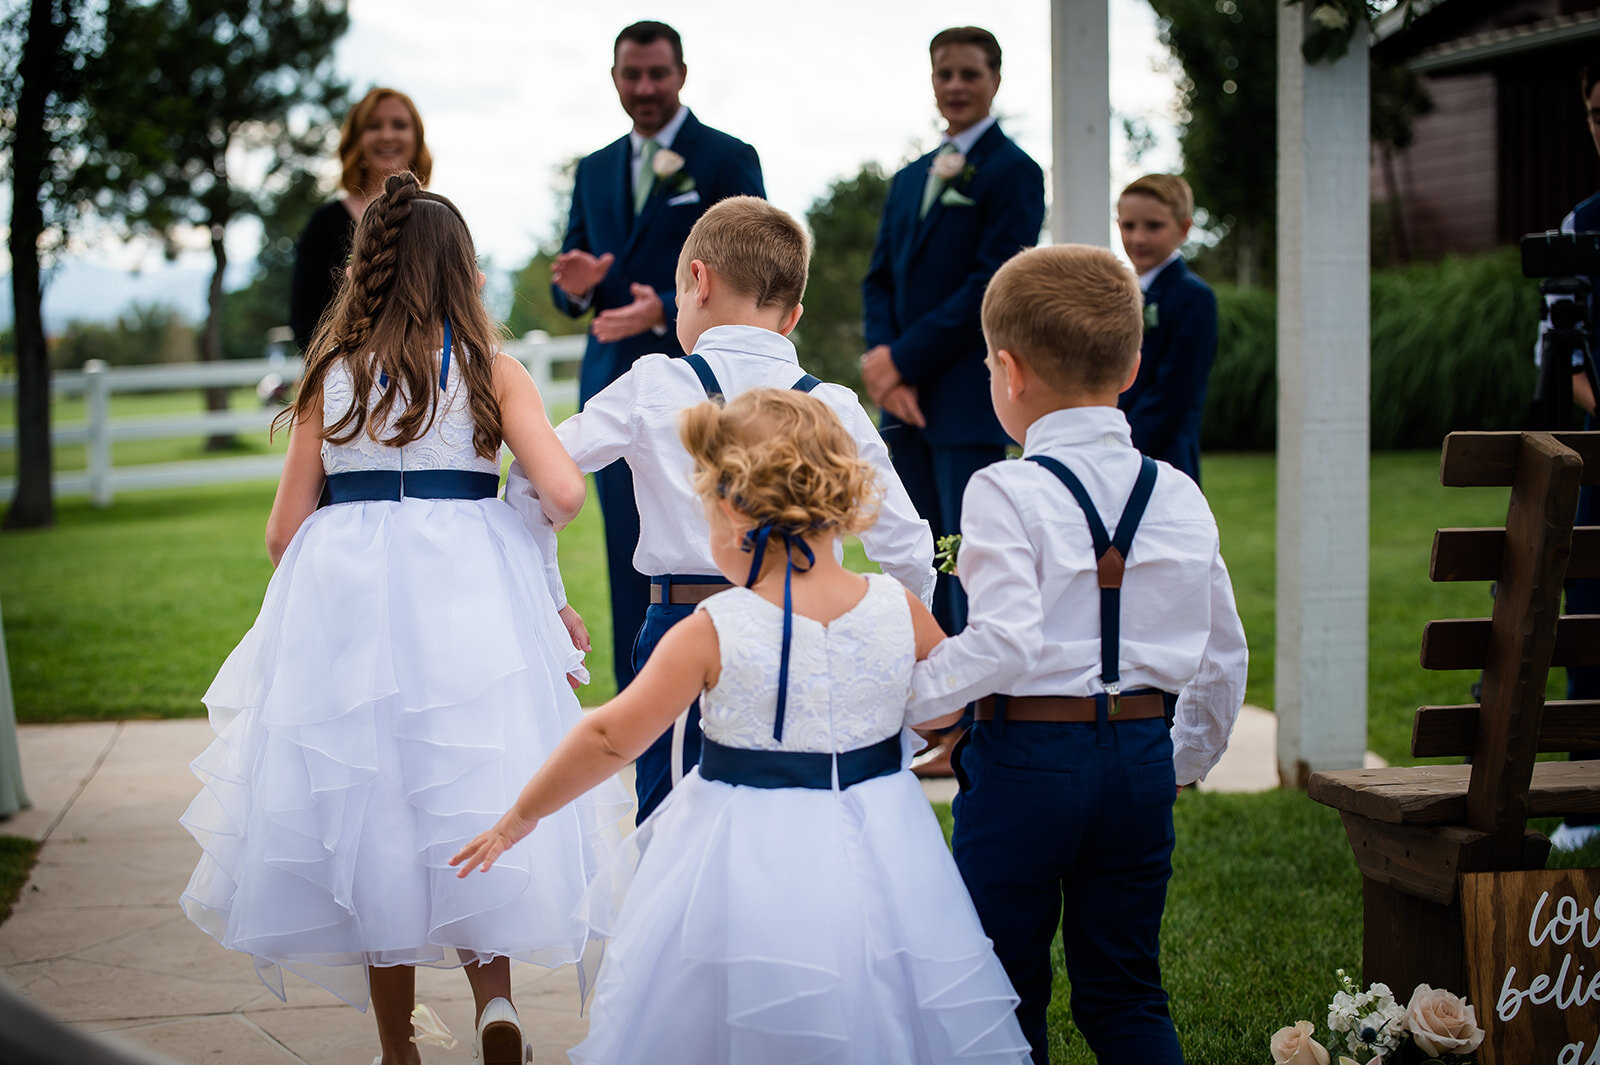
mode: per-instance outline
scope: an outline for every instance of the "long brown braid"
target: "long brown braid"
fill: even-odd
[[[439,363],[437,357],[446,316],[453,332],[453,356],[466,389],[474,427],[474,450],[485,458],[495,458],[502,442],[501,419],[493,384],[493,360],[503,337],[480,300],[473,240],[459,211],[447,198],[421,190],[415,176],[407,172],[388,177],[384,193],[366,207],[354,238],[351,275],[313,337],[296,401],[273,422],[296,423],[317,409],[330,368],[341,362],[351,375],[355,395],[350,408],[320,434],[331,444],[345,445],[364,432],[388,446],[402,447],[427,433],[437,415]],[[380,439],[373,428],[386,424],[397,403],[404,403],[389,436]],[[369,410],[374,383],[386,372],[390,381]]]

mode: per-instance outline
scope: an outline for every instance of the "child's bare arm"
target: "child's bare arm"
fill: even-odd
[[[320,401],[304,417],[293,425],[284,467],[267,524],[265,539],[270,559],[275,569],[287,547],[303,523],[316,509],[325,478],[321,457],[323,407]]]
[[[915,639],[915,654],[917,662],[925,660],[934,647],[948,637],[927,606],[908,590],[906,595],[912,616]],[[962,715],[964,708],[959,708],[941,716],[917,722],[917,728],[934,729],[943,728],[956,724]]]
[[[558,529],[573,519],[583,504],[586,488],[582,475],[557,438],[547,416],[542,398],[525,368],[513,358],[502,353],[496,357],[494,377],[496,396],[500,408],[503,436],[537,494],[543,512]]]
[[[479,835],[452,858],[450,864],[463,866],[457,876],[465,877],[475,868],[486,870],[511,846],[530,833],[539,821],[604,781],[642,753],[704,689],[714,686],[721,667],[717,634],[710,617],[702,611],[679,623],[666,634],[634,681],[619,695],[587,716],[560,742],[537,774],[530,780],[511,809],[491,829]]]

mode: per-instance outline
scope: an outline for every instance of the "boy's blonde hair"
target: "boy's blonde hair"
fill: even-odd
[[[1160,173],[1144,175],[1128,185],[1118,197],[1134,194],[1148,196],[1167,206],[1173,213],[1176,221],[1180,226],[1193,219],[1194,201],[1192,189],[1182,176]]]
[[[1003,349],[1024,362],[1052,386],[1062,391],[1095,390],[1122,386],[1131,371],[1141,347],[1143,320],[1143,298],[1136,277],[1106,249],[1086,245],[1068,244],[1024,250],[1004,264],[991,279],[982,304],[982,326],[990,351]]]
[[[717,272],[734,290],[753,300],[757,308],[780,307],[786,314],[801,302],[808,278],[811,244],[805,229],[789,214],[757,196],[737,196],[722,200],[709,209],[693,226],[682,248],[677,269],[679,291],[687,289],[689,265],[696,258]]]
[[[708,505],[723,500],[755,525],[771,522],[776,530],[802,534],[824,530],[837,535],[860,533],[875,521],[882,490],[873,467],[861,458],[856,444],[832,410],[813,396],[792,390],[756,388],[740,394],[725,406],[705,401],[680,415],[680,436],[694,463],[694,487]]]

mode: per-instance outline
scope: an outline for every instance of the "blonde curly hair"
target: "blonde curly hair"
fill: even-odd
[[[693,486],[707,504],[725,499],[741,515],[757,526],[770,522],[775,530],[796,533],[823,531],[836,535],[859,533],[874,524],[883,490],[872,466],[860,458],[857,446],[832,410],[812,395],[792,390],[757,388],[741,394],[723,406],[707,401],[684,411],[680,418],[680,436],[695,465]]]

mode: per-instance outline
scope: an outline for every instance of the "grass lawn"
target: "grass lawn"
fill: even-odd
[[[186,715],[203,712],[199,700],[216,668],[252,622],[270,573],[261,538],[274,486],[260,483],[120,495],[107,510],[96,510],[79,498],[61,501],[56,529],[0,535],[0,595],[20,721],[51,721]],[[1491,605],[1485,585],[1434,585],[1425,576],[1435,526],[1486,525],[1503,522],[1506,492],[1494,489],[1444,489],[1438,486],[1436,453],[1381,454],[1373,457],[1369,704],[1369,746],[1394,763],[1407,761],[1411,715],[1419,704],[1467,702],[1471,673],[1428,674],[1416,664],[1423,622],[1432,617],[1484,615]],[[1206,491],[1216,512],[1251,650],[1249,701],[1270,707],[1273,701],[1274,465],[1271,455],[1211,455],[1206,458]],[[595,637],[590,666],[596,682],[582,693],[586,703],[598,703],[613,694],[605,569],[598,511],[592,502],[561,538],[562,562],[570,595]]]
[[[8,835],[0,835],[0,924],[11,915],[12,908],[19,896],[37,856],[39,844],[32,840]]]
[[[1175,807],[1177,843],[1162,936],[1164,981],[1188,1065],[1226,1065],[1269,1060],[1268,1042],[1275,1029],[1308,1018],[1324,1031],[1328,1002],[1337,989],[1336,968],[1360,971],[1361,881],[1336,812],[1293,792],[1234,795],[1185,792]],[[1056,979],[1049,1015],[1051,1061],[1057,1065],[1090,1065],[1095,1059],[1072,1023],[1059,937],[1054,952]],[[949,831],[949,807],[937,806],[936,811]]]

